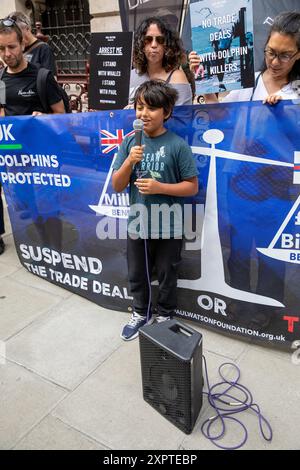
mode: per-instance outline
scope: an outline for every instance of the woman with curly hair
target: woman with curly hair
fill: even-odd
[[[165,25],[159,17],[151,17],[144,20],[139,26],[135,34],[134,40],[133,61],[134,68],[131,73],[129,104],[133,103],[135,91],[139,85],[148,80],[162,80],[169,84],[177,90],[178,94],[176,105],[187,105],[192,104],[192,91],[191,86],[181,66],[185,61],[186,57],[179,36]]]

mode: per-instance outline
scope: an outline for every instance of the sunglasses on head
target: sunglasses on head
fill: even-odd
[[[164,36],[151,36],[147,35],[146,37],[145,35],[144,42],[146,44],[151,44],[153,41],[154,39],[159,45],[163,45],[165,44],[165,40]]]
[[[5,27],[9,27],[16,26],[16,20],[14,18],[10,17],[9,18],[5,18],[0,20],[1,24],[5,26]]]
[[[21,36],[22,36],[22,32],[19,26],[18,25],[16,20],[12,17],[7,17],[3,19],[0,19],[0,24],[1,26],[14,28],[15,31]]]

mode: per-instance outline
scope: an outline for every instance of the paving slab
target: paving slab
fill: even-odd
[[[298,404],[300,396],[300,375],[296,365],[288,365],[287,361],[277,357],[272,350],[257,346],[256,348],[251,347],[245,352],[237,364],[241,370],[241,383],[250,389],[256,403],[260,406],[262,414],[267,418],[273,429],[273,438],[271,442],[264,440],[259,430],[259,424],[256,413],[252,410],[248,410],[235,417],[240,419],[247,428],[249,435],[248,440],[242,448],[244,450],[250,449],[261,450],[300,449],[299,429],[300,413]],[[234,446],[241,442],[243,435],[242,429],[231,421],[227,421],[225,437],[220,441],[220,445]],[[183,441],[183,449],[195,449],[197,442],[201,445],[200,449],[207,450],[216,449],[215,445],[205,438],[197,439],[197,435],[194,433]],[[212,412],[208,413],[205,409],[205,414],[201,417],[200,424],[207,418],[216,415]],[[216,427],[216,432],[220,431],[221,427]]]
[[[87,379],[54,410],[53,414],[66,423],[97,440],[112,449],[155,449],[159,450],[168,449],[178,449],[184,437],[184,433],[168,421],[143,400],[138,341],[134,340],[124,344]]]
[[[20,268],[21,264],[20,263],[19,258],[16,252],[14,243],[13,236],[10,234],[5,233],[3,236],[3,239],[6,245],[4,253],[0,256],[0,265],[11,266]]]
[[[205,382],[203,390],[205,392],[203,395],[203,405],[193,431],[190,435],[186,435],[182,443],[182,449],[191,450],[199,450],[216,449],[216,447],[202,434],[201,427],[204,421],[216,415],[214,410],[209,403],[206,392],[208,391],[208,386],[205,373],[204,372]],[[219,373],[219,369],[222,364],[228,364],[221,368],[221,372],[224,377],[228,379],[233,377],[234,371],[230,365],[231,363],[236,364],[231,358],[227,358],[218,354],[212,353],[204,350],[205,361],[206,359],[208,378],[210,387],[212,387],[223,380]]]
[[[243,373],[245,383],[251,390],[255,400],[260,406],[263,413],[269,420],[273,429],[273,439],[270,445],[268,444],[262,445],[262,441],[257,432],[251,434],[251,438],[245,448],[258,449],[268,448],[269,449],[300,449],[299,425],[300,421],[300,409],[299,405],[300,397],[300,366],[292,363],[291,354],[287,352],[284,360],[275,354],[273,350],[267,350],[262,347],[256,346],[247,351],[239,361],[239,365]]]
[[[74,388],[116,349],[121,345],[122,341],[119,335],[122,325],[129,315],[120,312],[104,309],[89,301],[74,294],[71,298],[62,301],[56,309],[33,324],[16,337],[7,342],[7,354],[8,358],[24,366],[46,378],[70,390]]]
[[[107,450],[107,448],[101,445],[90,438],[89,437],[66,425],[56,418],[50,415],[45,418],[14,447],[14,450]]]
[[[20,264],[15,250],[9,222],[5,213],[7,230],[4,237],[7,248],[0,261],[0,449],[147,449],[152,450],[181,449],[200,450],[217,448],[201,434],[200,427],[206,417],[211,417],[214,413],[205,398],[198,420],[191,435],[186,435],[162,416],[143,400],[138,341],[126,343],[119,338],[120,330],[129,317],[127,313],[117,312],[103,309],[81,297],[64,290],[28,273]],[[204,353],[207,358],[211,385],[220,380],[217,369],[221,363],[235,361],[241,368],[241,382],[250,388],[255,400],[273,427],[274,437],[270,444],[264,441],[260,434],[256,415],[249,410],[240,417],[249,430],[249,439],[243,449],[299,449],[300,395],[300,365],[292,364],[292,354],[256,345],[248,341],[222,335],[193,322],[186,323],[203,334]],[[241,429],[229,425],[223,444],[234,445],[241,439]],[[6,350],[7,361],[1,354]],[[232,376],[229,369],[225,376]]]
[[[189,321],[184,320],[184,323],[188,324],[188,325],[201,333],[203,337],[203,350],[210,352],[229,358],[233,361],[240,357],[243,352],[246,351],[250,344],[249,340],[243,340],[232,337],[227,336],[213,331],[204,327],[200,324],[195,322]],[[180,318],[176,318],[180,321],[183,320]]]
[[[10,275],[13,274],[18,273],[16,272],[20,269],[19,267],[0,262],[0,279]],[[3,256],[2,254],[1,256]]]
[[[34,288],[41,290],[60,297],[64,299],[68,298],[75,294],[38,276],[30,273],[26,268],[22,267],[15,272],[11,275],[7,274],[8,277],[12,277],[16,281],[26,286],[32,287],[34,283]],[[1,276],[1,264],[0,266],[0,278]]]
[[[33,287],[26,286],[15,281],[13,278],[1,278],[0,289],[0,340],[6,340],[23,329],[38,317],[58,305],[62,299],[56,295],[53,295],[39,290]]]
[[[42,379],[34,374],[19,366],[6,361],[5,364],[0,365],[0,449],[9,449],[13,447],[19,439],[29,432],[31,428],[37,424],[41,419],[49,413],[52,409],[65,395],[66,391]]]

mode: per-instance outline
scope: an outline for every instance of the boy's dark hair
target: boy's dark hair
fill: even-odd
[[[145,82],[138,87],[135,93],[134,100],[134,106],[135,110],[142,98],[146,104],[154,108],[163,108],[165,116],[169,116],[165,120],[169,118],[173,110],[176,101],[178,97],[178,91],[172,87],[165,82],[160,80],[151,80]]]

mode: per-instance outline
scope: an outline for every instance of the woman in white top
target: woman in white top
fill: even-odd
[[[256,271],[250,266],[254,248],[264,246],[266,233],[270,226],[279,227],[282,222],[282,214],[288,213],[294,197],[288,181],[292,173],[275,166],[253,165],[253,162],[244,163],[239,167],[235,167],[231,175],[229,165],[227,169],[228,187],[227,198],[230,227],[231,249],[227,264],[231,286],[238,289],[250,291],[254,289],[256,293],[274,298],[283,303],[285,294],[285,272],[286,264],[256,252]],[[222,101],[248,101],[255,100],[274,105],[280,100],[300,98],[297,89],[300,80],[300,13],[286,12],[276,17],[269,33],[264,52],[265,58],[262,70],[256,77],[255,87],[253,88],[230,92]],[[246,132],[247,126],[251,124],[252,115],[245,109],[239,113],[233,137],[233,147],[242,153],[253,155],[262,154],[273,147],[275,155],[280,153],[276,139],[264,147],[264,130],[261,141],[258,133],[254,139]],[[280,315],[279,309],[255,305],[246,322],[248,328],[266,328],[274,315]],[[265,117],[259,119],[262,130],[266,119],[270,130],[272,113],[263,113]],[[231,315],[243,315],[242,307],[236,305],[231,310]]]
[[[283,12],[276,17],[272,26],[267,40],[264,52],[265,60],[261,71],[256,76],[255,88],[251,88],[231,91],[221,102],[229,102],[259,100],[272,105],[277,103],[280,99],[299,99],[300,83],[300,12]],[[190,56],[191,67],[195,68],[198,65],[194,51]],[[207,95],[206,103],[218,102],[216,95]]]
[[[135,68],[131,71],[129,104],[133,102],[135,90],[144,82],[150,80],[162,80],[167,82],[178,91],[178,96],[176,105],[192,104],[192,92],[190,84],[184,72],[180,67],[184,63],[185,55],[181,41],[177,34],[171,30],[157,17],[152,17],[143,21],[139,26],[135,34],[134,40],[133,61]]]

